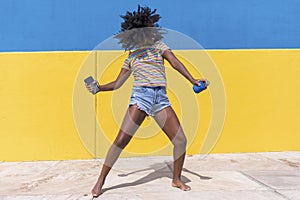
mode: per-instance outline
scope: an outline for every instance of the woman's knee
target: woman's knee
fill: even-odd
[[[118,147],[122,149],[124,149],[129,142],[131,140],[132,136],[128,135],[125,133],[119,133],[118,137],[115,139],[114,144],[115,145]]]
[[[175,147],[183,147],[185,148],[187,144],[187,140],[185,135],[183,134],[185,133],[179,133],[181,134],[177,134],[173,139],[172,142]]]

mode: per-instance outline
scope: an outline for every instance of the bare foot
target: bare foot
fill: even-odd
[[[96,198],[102,194],[102,188],[104,183],[105,182],[99,179],[98,180],[91,192],[93,197],[94,199],[94,197]]]
[[[184,191],[190,191],[191,189],[191,187],[185,184],[180,180],[173,180],[172,182],[172,186],[175,187],[176,187]]]

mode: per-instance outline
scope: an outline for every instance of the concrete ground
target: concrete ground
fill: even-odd
[[[116,165],[109,175],[104,186],[104,193],[97,199],[114,200],[121,200],[125,199],[132,200],[166,200],[170,199],[191,200],[197,199],[206,200],[236,200],[273,200],[300,199],[300,152],[278,152],[272,153],[228,154],[211,154],[207,156],[196,155],[187,157],[184,167],[183,178],[193,189],[187,192],[171,187],[171,157],[151,157],[125,158],[119,159]],[[96,180],[103,160],[78,160],[74,161],[56,161],[34,162],[0,162],[0,198],[5,200],[18,199],[22,200],[33,199],[45,200],[47,199],[72,200],[81,199],[79,200],[92,199],[90,191]]]

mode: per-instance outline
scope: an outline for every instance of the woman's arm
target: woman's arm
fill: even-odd
[[[199,85],[199,81],[205,81],[207,87],[209,85],[209,81],[206,79],[194,79],[193,77],[186,68],[177,58],[173,53],[173,52],[169,50],[165,50],[162,56],[170,63],[172,67],[185,77],[190,83],[194,85],[194,84]]]
[[[122,68],[120,72],[115,81],[113,81],[104,85],[99,85],[100,91],[110,91],[118,89],[123,85],[130,75],[131,72],[129,70]]]
[[[122,68],[115,81],[113,81],[109,83],[103,85],[99,85],[97,81],[94,82],[97,83],[97,87],[101,90],[98,92],[103,91],[110,91],[115,90],[121,87],[128,78],[130,76],[131,72],[129,70]],[[94,89],[87,85],[86,86],[89,91],[91,91]]]

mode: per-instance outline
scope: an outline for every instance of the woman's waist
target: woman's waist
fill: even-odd
[[[166,82],[141,82],[143,83],[139,82],[134,82],[133,84],[133,88],[137,88],[141,87],[148,88],[166,88],[167,85]]]
[[[166,89],[166,86],[158,86],[147,85],[143,86],[133,86],[133,89],[147,88],[152,89]]]

